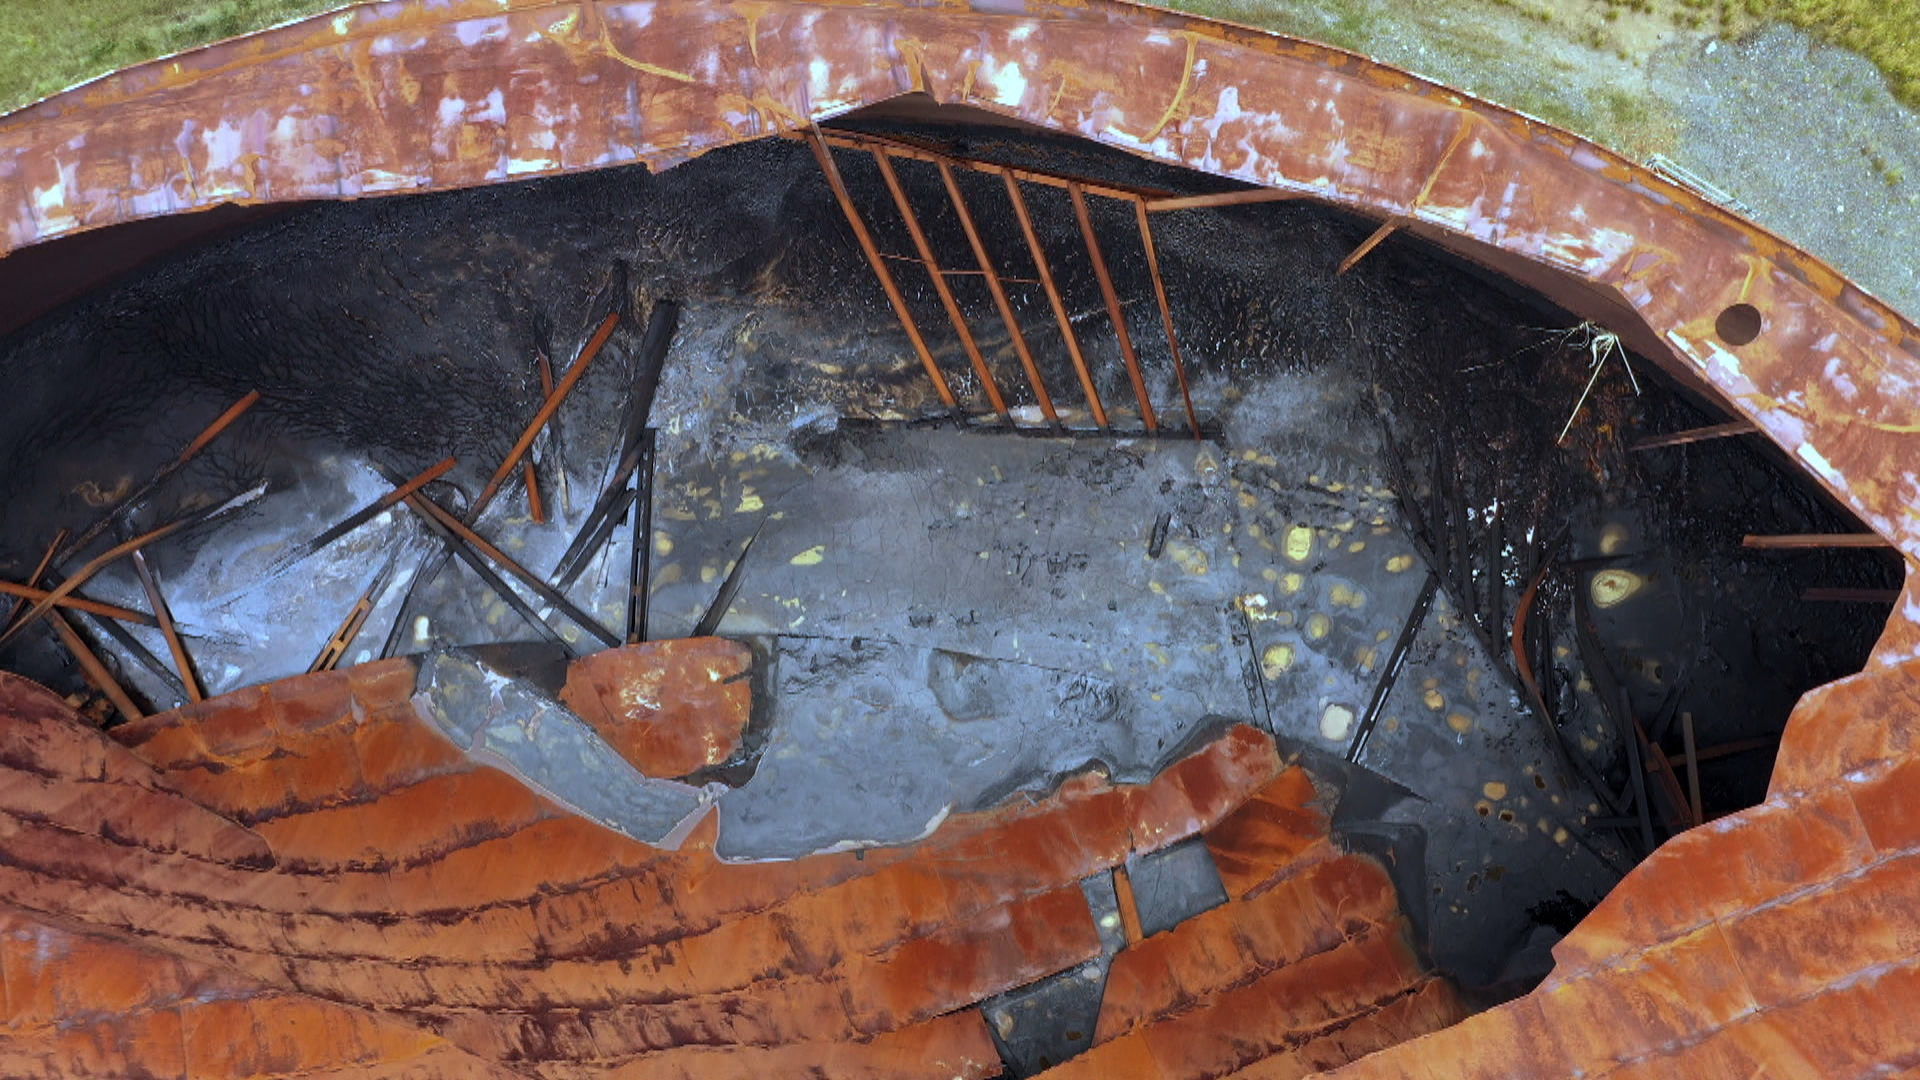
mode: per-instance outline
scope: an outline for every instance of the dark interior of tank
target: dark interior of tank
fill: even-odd
[[[759,659],[753,731],[719,779],[722,854],[758,859],[918,838],[949,813],[993,805],[1095,762],[1118,779],[1142,779],[1222,721],[1252,721],[1341,786],[1335,826],[1347,846],[1386,855],[1432,961],[1486,1002],[1525,991],[1552,966],[1548,949],[1653,846],[1681,828],[1760,801],[1785,718],[1802,692],[1861,668],[1900,583],[1898,559],[1884,549],[1747,546],[1746,538],[1864,531],[1757,434],[1645,445],[1732,419],[1615,338],[1521,285],[1378,222],[1303,200],[1147,211],[1115,190],[1157,199],[1227,190],[1218,180],[958,111],[852,115],[833,125],[835,171],[954,400],[943,402],[807,139],[767,139],[714,152],[658,174],[631,167],[445,194],[238,212],[193,233],[127,226],[15,256],[82,269],[44,278],[41,307],[72,279],[90,286],[0,338],[0,579],[46,590],[83,575],[72,598],[144,614],[163,596],[185,657],[147,620],[64,607],[9,632],[0,665],[55,687],[104,725],[242,686],[439,646],[528,641],[574,655],[627,639],[718,634],[749,642]],[[330,527],[451,457],[420,492],[546,586],[539,591],[402,501],[330,536]],[[1152,902],[1173,921],[1217,896],[1202,848]],[[551,393],[559,405],[493,499],[484,490]],[[904,150],[886,160],[923,236],[917,240],[865,135]],[[94,557],[136,539],[144,560],[89,569]],[[931,253],[980,363],[957,331],[924,254]],[[194,437],[238,402],[247,408],[204,447]]]

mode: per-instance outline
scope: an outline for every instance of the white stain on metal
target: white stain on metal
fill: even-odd
[[[508,21],[504,18],[491,18],[463,21],[454,25],[454,32],[463,47],[471,48],[487,42],[504,41],[508,38]]]
[[[1832,466],[1830,462],[1810,443],[1801,443],[1794,453],[1817,474],[1838,490],[1845,491],[1848,487],[1845,476]]]
[[[1224,124],[1241,119],[1245,114],[1239,106],[1239,90],[1237,86],[1229,85],[1220,91],[1213,116],[1201,124],[1206,133],[1210,142],[1218,138],[1220,129]]]
[[[1017,62],[1009,62],[995,71],[989,66],[983,66],[983,72],[995,90],[994,100],[999,104],[1009,107],[1019,107],[1026,94],[1028,83]]]
[[[1634,235],[1617,229],[1595,228],[1583,234],[1567,233],[1547,236],[1541,248],[1541,255],[1590,276],[1596,276],[1629,254],[1634,249]],[[1576,215],[1576,221],[1585,215]]]
[[[481,103],[481,110],[467,119],[472,122],[487,122],[505,125],[507,118],[502,90],[496,88],[488,93]]]
[[[1823,369],[1823,374],[1826,380],[1841,396],[1844,400],[1851,401],[1857,399],[1858,391],[1839,359],[1835,357],[1830,359]]]
[[[224,118],[218,127],[201,132],[200,139],[208,154],[207,166],[208,170],[222,170],[232,168],[238,161],[243,151],[242,131]]]
[[[655,9],[657,5],[650,1],[625,5],[617,9],[629,24],[637,28],[644,28],[652,23]]]
[[[46,188],[33,188],[33,196],[36,207],[42,214],[55,213],[64,208],[65,196],[64,183],[58,182]]]

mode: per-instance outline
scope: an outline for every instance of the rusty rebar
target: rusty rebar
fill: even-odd
[[[1161,314],[1174,371],[1182,396],[1185,411],[1193,438],[1198,441],[1202,438],[1193,404],[1187,375],[1177,341],[1168,295],[1159,267],[1156,248],[1149,223],[1146,204],[1136,204],[1136,215],[1149,272],[1154,287],[1156,300]]]
[[[889,270],[886,265],[846,187],[825,138],[816,128],[809,143],[833,193],[901,325],[943,404],[948,410],[957,410],[957,402],[945,377],[938,366]]]
[[[558,421],[550,421],[543,433],[544,440],[537,439],[534,450],[540,455],[540,466],[551,466],[552,489],[557,495],[562,515],[570,512],[570,493],[567,474],[560,448],[560,431]],[[551,363],[543,350],[535,349],[536,366],[543,399],[551,396],[556,386]],[[526,479],[529,489],[530,504],[540,498],[540,493],[536,491],[537,475],[530,455]],[[532,514],[535,523],[544,523],[544,514]]]
[[[149,627],[158,627],[158,622],[153,617],[139,611],[68,595],[54,600],[55,606]],[[50,594],[48,590],[12,582],[0,581],[0,594],[16,597],[23,607],[25,603],[47,598]]]
[[[397,564],[397,554],[390,557],[383,568],[363,591],[336,631],[330,638],[307,670],[311,673],[335,670],[364,626],[377,603],[378,596],[390,582]]]
[[[354,512],[298,548],[278,564],[283,568],[311,555],[351,532],[380,513],[396,505],[421,488],[449,472],[457,463],[454,457],[449,456],[406,482],[397,486],[374,501]]]
[[[534,524],[545,524],[545,517],[533,460],[529,457],[523,461],[523,479],[528,501],[529,520]]]
[[[1077,183],[1069,183],[1068,189],[1080,230],[1137,400],[1143,425],[1149,435],[1158,431],[1158,425],[1120,302],[1091,221],[1082,186]]]
[[[619,320],[619,312],[610,312],[533,418],[474,502],[467,516],[469,520],[477,520],[518,464],[522,456],[580,379],[613,331]]]
[[[1244,205],[1299,199],[1305,197],[1297,193],[1267,188],[1256,188],[1226,192],[1145,200],[1142,209],[1151,212],[1161,212],[1179,210]]]
[[[1072,183],[1081,183],[1091,194],[1133,202],[1152,200],[1161,201],[1174,197],[1168,190],[1098,180],[1073,174],[1019,168],[943,152],[907,139],[885,137],[862,133],[837,131],[821,133],[830,146],[854,149],[884,148],[894,156],[938,164],[947,164],[989,174],[1010,170],[1022,181],[1063,188]]]
[[[1381,225],[1347,256],[1341,262],[1336,271],[1336,276],[1343,275],[1400,227],[1401,220],[1393,217]]]
[[[417,512],[429,527],[451,541],[456,550],[463,545],[482,556],[519,580],[543,600],[586,631],[610,647],[622,645],[621,638],[606,629],[601,623],[476,532],[458,518],[422,494],[417,493],[407,497],[405,504]]]
[[[884,149],[876,147],[872,152],[881,176],[906,227],[940,301],[980,382],[992,410],[1004,421],[1011,424],[1007,406],[945,278],[929,242]]]
[[[551,580],[555,587],[565,592],[590,562],[599,548],[605,544],[635,498],[636,489],[627,483],[640,465],[650,434],[649,420],[661,370],[676,332],[679,309],[677,302],[661,299],[653,304],[635,365],[636,375],[629,397],[621,453],[613,472],[570,545],[556,564]]]
[[[87,563],[78,571],[38,599],[16,623],[0,635],[0,646],[4,646],[28,626],[48,614],[53,608],[106,566],[133,551],[158,541],[190,523],[201,519],[205,515],[193,513],[115,546]]]
[[[1012,171],[1003,169],[1001,173],[1011,203],[1037,268],[1039,278],[1056,318],[1070,358],[1087,399],[1095,423],[1102,431],[1109,430],[1109,422],[1076,335],[1063,299],[1057,287],[1026,204]]]
[[[195,670],[153,573],[142,551],[136,548],[130,555],[130,561],[147,596],[159,629],[167,645],[183,689],[189,702],[200,702],[204,697]]]
[[[1628,450],[1635,452],[1687,444],[1727,437],[1758,433],[1759,428],[1750,421],[1741,420],[1642,439],[1631,445]]]
[[[66,528],[58,530],[54,539],[47,548],[32,573],[23,584],[26,589],[33,590],[38,589],[45,574],[51,566],[55,556],[69,534]],[[10,628],[26,608],[29,597],[19,593],[12,593],[16,598],[6,619],[0,622],[0,631]]]
[[[80,666],[87,680],[106,696],[126,721],[130,722],[142,719],[143,713],[112,675],[106,666],[68,622],[64,614],[55,611],[48,620],[66,648]]]
[[[582,650],[557,632],[538,612],[492,569],[485,558],[442,520],[421,507],[439,507],[423,495],[415,494],[404,503],[416,511],[429,533],[441,542],[443,561],[437,564],[430,563],[435,574],[446,558],[454,558],[465,564],[506,606],[520,616],[534,631],[574,656],[584,655]],[[407,609],[404,601],[399,616],[390,632],[383,656],[390,655],[404,631]],[[416,581],[431,575],[416,575]]]
[[[980,234],[950,166],[944,161],[936,162],[949,196],[997,309],[1008,331],[1011,343],[1022,365],[1041,412],[1050,426],[1060,427],[1059,418],[1016,317],[1000,277],[994,269]]]
[[[1888,541],[1876,533],[1834,533],[1827,534],[1747,535],[1743,538],[1743,547],[1751,549],[1824,549],[1829,548],[1872,549],[1893,547]]]
[[[189,463],[207,446],[260,400],[261,394],[256,390],[244,395],[198,434],[174,459],[160,469],[138,488],[122,499],[59,552],[52,562],[62,564],[80,553],[112,525],[122,513],[137,505],[162,483]]]

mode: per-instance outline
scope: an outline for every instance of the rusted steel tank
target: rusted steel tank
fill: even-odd
[[[1812,477],[1911,560],[1919,555],[1920,330],[1818,260],[1688,189],[1573,135],[1370,60],[1303,41],[1109,0],[1076,3],[576,2],[398,0],[344,10],[108,76],[0,119],[0,253],[116,224],[219,207],[427,192],[635,163],[662,169],[716,147],[784,133],[907,93],[974,107],[1153,158],[1375,217],[1528,284],[1750,420]],[[1914,716],[1920,695],[1920,589],[1912,575],[1867,671],[1809,695],[1792,717],[1768,802],[1683,836],[1651,857],[1559,948],[1557,973],[1532,995],[1443,1032],[1355,1062],[1347,1076],[1598,1075],[1850,1075],[1920,1057],[1920,826]]]

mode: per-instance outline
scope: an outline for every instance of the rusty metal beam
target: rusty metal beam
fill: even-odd
[[[1009,199],[1025,238],[1044,290],[1054,313],[1071,361],[1081,385],[1096,425],[1104,431],[1109,429],[1109,422],[1063,300],[1052,275],[1046,254],[1039,239],[1017,181],[1010,170],[1002,170],[1002,176]]]
[[[144,714],[114,677],[105,665],[68,621],[63,612],[53,612],[48,620],[64,646],[79,665],[87,681],[104,695],[127,722],[139,721]]]
[[[1892,546],[1887,540],[1875,533],[1835,533],[1824,534],[1748,535],[1744,537],[1742,546],[1751,549],[1785,550],[1790,549],[1884,549]]]
[[[1347,256],[1341,261],[1336,271],[1336,276],[1343,275],[1347,272],[1401,226],[1401,221],[1396,218],[1389,220],[1381,225]]]
[[[1168,295],[1159,267],[1156,248],[1149,223],[1146,205],[1136,203],[1136,215],[1149,273],[1154,287],[1156,300],[1161,314],[1173,367],[1180,390],[1190,432],[1196,441],[1202,439],[1192,399],[1187,374],[1177,341]]]
[[[883,180],[905,225],[942,305],[980,382],[992,411],[1011,425],[1007,406],[944,276],[920,223],[888,158],[888,150],[876,146],[872,152]]]
[[[1199,195],[1181,196],[1143,201],[1143,209],[1149,212],[1161,212],[1181,210],[1258,204],[1280,201],[1296,201],[1307,197],[1296,192],[1264,188],[1254,188],[1245,190]]]
[[[256,390],[244,395],[198,434],[170,461],[137,488],[120,500],[106,513],[65,546],[52,561],[58,565],[79,554],[113,524],[120,514],[137,505],[169,478],[189,463],[215,439],[257,403],[262,395]]]
[[[42,595],[13,625],[0,635],[0,646],[4,646],[27,627],[50,612],[53,608],[101,570],[123,556],[160,540],[188,524],[201,519],[201,513],[186,516],[117,545],[86,563],[82,568],[53,589]]]
[[[882,149],[896,157],[908,158],[934,164],[944,164],[992,175],[1012,171],[1019,180],[1064,189],[1077,182],[1090,194],[1126,202],[1168,201],[1173,195],[1165,190],[1118,184],[1060,172],[1018,168],[959,155],[944,153],[915,141],[842,131],[823,131],[822,136],[829,145],[849,149]]]
[[[1038,406],[1049,425],[1057,428],[1061,425],[1057,413],[1005,291],[1001,278],[995,270],[962,192],[949,164],[942,160],[936,163],[954,209],[971,246],[975,259],[1009,335],[1010,341],[1021,363]]]
[[[582,610],[569,599],[477,533],[457,517],[423,495],[417,493],[406,497],[405,504],[421,516],[432,529],[450,536],[460,545],[466,546],[518,579],[540,598],[609,647],[617,647],[623,643],[621,638],[609,631],[596,619]]]
[[[1158,426],[1124,315],[1096,234],[1093,228],[1082,186],[1070,182],[1068,189],[1078,223],[1137,401],[1143,426],[1149,434],[1157,432]]]
[[[1632,444],[1628,450],[1635,452],[1687,444],[1728,437],[1759,433],[1759,428],[1749,421],[1741,420],[1642,439]]]
[[[158,621],[148,614],[114,605],[94,601],[71,595],[67,595],[54,600],[55,606],[144,626],[157,627]],[[48,590],[12,582],[0,581],[0,594],[16,597],[21,603],[46,599],[51,594]]]
[[[130,560],[148,598],[160,631],[168,647],[183,690],[190,703],[205,700],[194,667],[176,628],[169,609],[159,588],[158,583],[142,551],[137,549],[130,553]]]
[[[827,179],[829,186],[898,319],[944,406],[950,410],[958,410],[957,401],[944,375],[939,368],[865,223],[846,188],[825,138],[816,130],[808,144]]]
[[[29,590],[37,589],[69,533],[66,528],[58,530],[54,539],[46,549],[40,561],[22,586]],[[19,593],[12,593],[16,598],[5,620],[0,620],[0,631],[10,628],[26,608],[28,597]]]
[[[610,336],[619,320],[618,312],[611,312],[603,320],[594,334],[523,432],[467,513],[468,520],[477,520],[495,496],[540,432],[565,400]]]
[[[397,555],[389,559],[381,571],[358,597],[339,627],[329,639],[307,670],[310,674],[335,669],[359,634],[377,603],[377,598],[390,582],[397,564]]]

